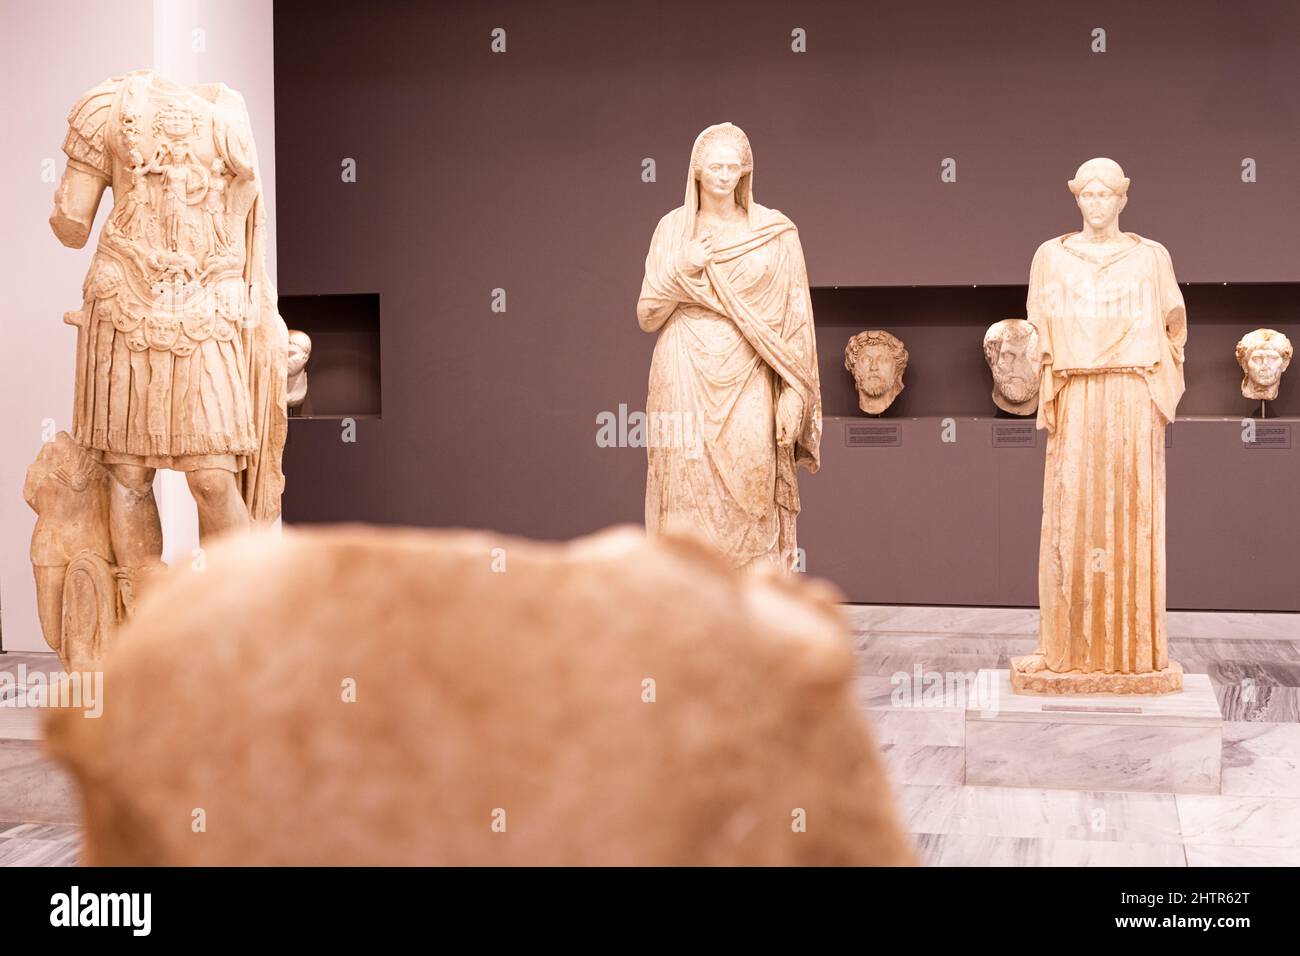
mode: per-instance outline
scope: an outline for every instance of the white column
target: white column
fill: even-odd
[[[274,93],[272,7],[270,0],[153,0],[153,28],[154,70],[178,83],[190,85],[220,81],[244,95],[253,126],[268,215],[268,269],[274,282]],[[197,509],[183,473],[159,470],[154,485],[163,531],[165,562],[188,561],[199,544]]]

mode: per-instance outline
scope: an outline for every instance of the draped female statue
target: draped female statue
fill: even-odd
[[[713,545],[739,570],[775,563],[787,569],[798,563],[795,527],[799,506],[796,469],[817,470],[822,423],[816,345],[805,265],[797,231],[789,217],[754,202],[752,153],[745,133],[729,123],[710,127],[699,135],[692,150],[684,204],[663,216],[653,235],[637,312],[641,329],[658,333],[649,379],[646,523],[648,532],[687,532]]]

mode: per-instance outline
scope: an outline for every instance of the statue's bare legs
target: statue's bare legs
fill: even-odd
[[[154,469],[133,465],[112,464],[108,467],[114,478],[110,500],[110,533],[117,565],[134,569],[153,566],[161,561],[163,540],[159,515],[153,491]],[[185,473],[198,510],[200,536],[202,540],[228,531],[246,529],[249,525],[249,516],[233,472],[220,469],[201,469]]]
[[[136,465],[111,464],[107,466],[113,478],[110,494],[110,536],[116,563],[123,568],[138,569],[154,566],[162,560],[162,535],[159,515],[153,491],[154,469]]]
[[[200,540],[206,543],[210,537],[228,532],[247,529],[250,522],[247,508],[239,490],[234,472],[218,469],[200,469],[186,472],[187,481],[198,508]]]

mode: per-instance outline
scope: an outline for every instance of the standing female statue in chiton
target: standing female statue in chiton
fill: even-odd
[[[796,227],[785,215],[754,202],[752,153],[744,132],[729,123],[704,129],[692,149],[684,204],[663,216],[653,235],[637,312],[641,329],[658,333],[649,379],[646,530],[694,534],[715,547],[739,570],[774,564],[786,570],[803,568],[796,546],[795,524],[799,508],[796,468],[817,471],[822,421],[815,339],[805,265]]]
[[[1043,242],[1033,258],[1027,302],[1028,319],[1037,333],[1042,365],[1037,425],[1048,430],[1039,566],[1040,634],[1037,653],[1012,660],[1012,684],[1016,691],[1042,693],[1158,693],[1182,689],[1182,668],[1168,658],[1166,625],[1165,476],[1164,427],[1173,420],[1184,386],[1183,365],[1187,326],[1184,304],[1167,250],[1159,243],[1119,229],[1117,217],[1126,204],[1129,181],[1114,161],[1098,158],[1083,164],[1068,185],[1083,216],[1082,230]]]

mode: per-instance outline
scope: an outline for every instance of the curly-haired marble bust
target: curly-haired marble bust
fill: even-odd
[[[858,333],[849,340],[845,350],[845,366],[853,375],[861,409],[870,414],[879,414],[889,407],[904,388],[903,375],[908,363],[908,353],[902,341],[886,331],[869,330]]]

